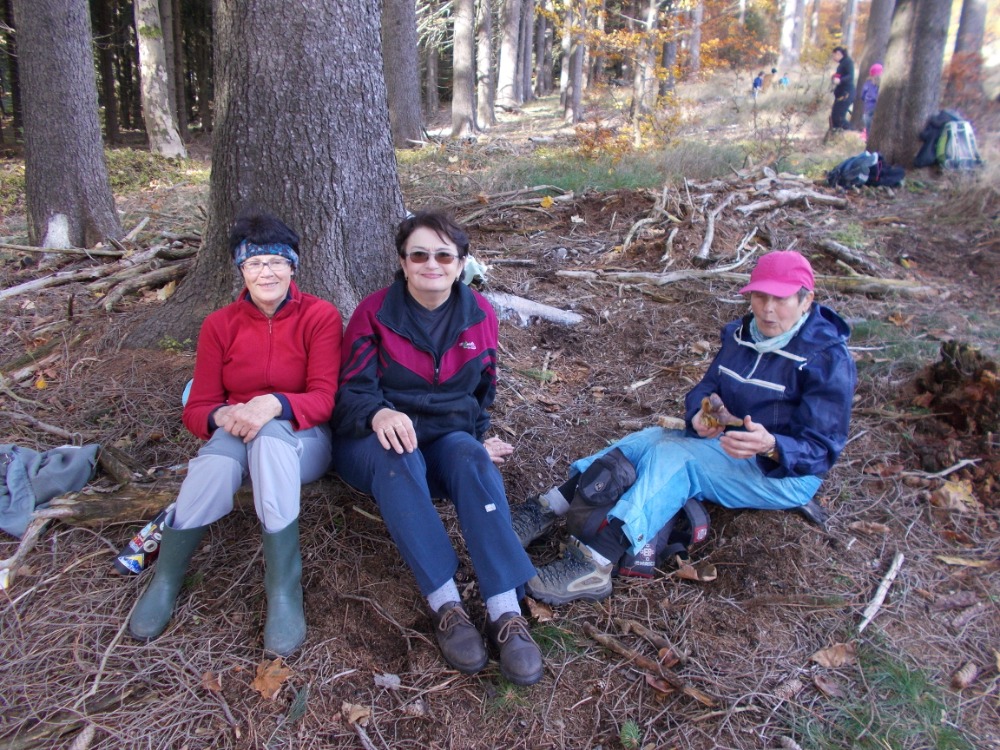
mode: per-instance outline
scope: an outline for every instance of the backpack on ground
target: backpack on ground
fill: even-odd
[[[648,578],[653,578],[656,567],[677,555],[687,560],[689,548],[707,539],[710,523],[709,515],[701,501],[691,497],[675,516],[642,548],[635,555],[627,554],[621,561],[617,571],[618,575]]]
[[[905,169],[897,165],[891,165],[885,161],[884,157],[876,152],[877,162],[869,170],[867,185],[875,187],[900,187],[905,177]]]
[[[962,115],[955,110],[943,109],[928,118],[924,127],[919,134],[922,145],[914,159],[913,166],[917,168],[934,166],[937,162],[937,144],[946,124],[950,122],[964,121]]]
[[[866,150],[862,153],[851,157],[843,161],[827,173],[827,184],[831,187],[842,187],[846,188],[857,187],[867,184],[871,168],[877,164],[879,156]]]
[[[944,126],[936,142],[936,161],[941,168],[947,170],[962,170],[980,168],[983,163],[977,147],[974,133],[971,123],[966,120],[948,121]]]

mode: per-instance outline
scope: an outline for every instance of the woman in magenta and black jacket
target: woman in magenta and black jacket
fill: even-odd
[[[511,526],[509,509],[498,466],[513,448],[497,438],[485,439],[496,386],[497,319],[488,301],[460,282],[469,246],[467,234],[444,214],[424,211],[401,222],[395,241],[401,269],[394,284],[366,298],[354,312],[345,332],[337,403],[332,420],[334,431],[334,469],[351,485],[374,496],[389,531],[430,606],[438,643],[448,664],[467,674],[478,672],[488,660],[482,637],[464,610],[454,579],[459,560],[432,501],[434,497],[449,498],[456,507],[466,544],[488,612],[486,630],[492,645],[499,651],[501,673],[516,684],[532,684],[542,677],[542,659],[520,612],[517,591],[535,573]]]

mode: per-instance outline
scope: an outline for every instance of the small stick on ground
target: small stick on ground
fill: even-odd
[[[888,571],[879,586],[873,599],[864,612],[862,621],[858,628],[859,635],[870,624],[880,609],[887,594],[888,590],[898,573],[904,561],[904,554],[897,552]]]

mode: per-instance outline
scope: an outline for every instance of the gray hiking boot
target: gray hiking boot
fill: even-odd
[[[592,550],[575,538],[571,537],[564,557],[549,564],[536,569],[536,575],[526,583],[527,593],[535,599],[554,605],[567,603],[577,600],[599,601],[607,597],[612,591],[612,576],[613,564],[601,565],[594,561]]]
[[[534,496],[523,503],[511,508],[512,525],[523,548],[527,548],[532,542],[546,534],[554,525],[558,517],[556,513],[550,508],[541,496]]]

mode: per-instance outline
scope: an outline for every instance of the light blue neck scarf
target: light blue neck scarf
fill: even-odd
[[[755,317],[751,319],[750,329],[750,333],[753,343],[753,348],[760,353],[771,353],[783,349],[798,332],[804,324],[812,309],[803,314],[792,328],[785,332],[776,336],[770,337],[764,336],[760,331],[757,325]]]

